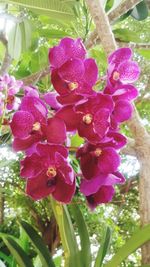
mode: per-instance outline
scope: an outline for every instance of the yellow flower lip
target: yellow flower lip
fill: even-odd
[[[35,122],[33,125],[32,130],[35,131],[39,131],[41,127],[40,123],[39,122]]]
[[[48,169],[46,173],[47,176],[51,178],[55,177],[57,173],[56,170],[56,168],[52,166],[51,166],[49,167],[48,168]]]
[[[83,116],[83,122],[88,125],[92,123],[93,118],[92,114],[87,114]]]
[[[102,150],[100,148],[96,148],[96,150],[94,152],[96,157],[98,157],[102,154]]]
[[[120,76],[119,72],[115,71],[114,71],[113,75],[113,79],[117,81],[118,80]]]
[[[70,90],[74,90],[78,88],[78,83],[76,82],[70,82],[68,85],[68,86]]]

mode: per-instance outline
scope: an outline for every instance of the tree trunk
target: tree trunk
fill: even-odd
[[[142,148],[142,149],[143,150],[138,152],[138,157],[140,164],[140,175],[139,186],[140,206],[140,214],[141,222],[142,226],[148,224],[150,224],[150,137],[149,137]],[[150,264],[150,242],[147,242],[142,248],[142,264]]]
[[[135,142],[135,147],[133,143],[132,149],[135,149],[136,155],[139,161],[140,165],[140,179],[139,188],[140,206],[139,208],[140,212],[141,224],[142,226],[150,223],[150,136],[142,124],[138,113],[135,107],[132,117],[128,123],[128,126],[131,132]],[[115,40],[111,30],[110,24],[108,23],[108,19],[106,14],[103,9],[102,5],[101,0],[86,0],[88,6],[91,14],[96,26],[96,31],[107,54],[114,51],[116,47]],[[148,242],[142,246],[142,264],[150,264],[150,242]],[[127,1],[132,3],[135,1]]]
[[[0,191],[0,224],[2,224],[4,219],[4,199],[3,192]],[[0,189],[1,191],[2,187],[0,184]]]

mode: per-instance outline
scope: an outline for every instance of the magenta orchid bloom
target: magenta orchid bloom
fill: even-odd
[[[89,142],[96,143],[100,141],[108,131],[110,124],[110,116],[112,112],[113,108],[113,102],[111,97],[107,95],[104,95],[100,93],[98,93],[95,97],[91,97],[85,101],[82,102],[78,104],[74,107],[69,105],[59,110],[56,114],[56,116],[64,120],[66,127],[68,131],[78,130],[78,134],[82,137],[86,138]]]
[[[103,203],[107,203],[111,201],[115,192],[114,187],[115,184],[121,184],[125,182],[125,178],[123,176],[120,172],[116,172],[112,174],[106,174],[108,175],[101,174],[94,178],[90,180],[83,179],[80,186],[80,190],[86,197],[88,204],[91,209],[93,209],[98,205]]]
[[[1,100],[1,106],[3,106],[2,102],[6,102],[6,109],[9,111],[13,110],[17,110],[19,106],[20,102],[19,98],[16,97],[16,95],[20,90],[23,84],[23,82],[18,80],[17,82],[13,76],[9,76],[8,74],[3,75],[5,76],[0,77],[0,82]],[[2,107],[1,109],[1,116],[2,114]]]
[[[83,176],[87,179],[92,179],[92,178],[100,175],[101,174],[107,174],[116,172],[120,164],[120,157],[116,151],[113,147],[104,147],[100,145],[102,144],[93,145],[89,143],[86,143],[83,147],[79,148],[78,152],[77,153],[77,157],[80,158],[80,165]]]
[[[58,93],[60,96],[56,99],[62,104],[66,103],[67,104],[75,103],[81,99],[85,96],[93,95],[96,94],[93,89],[98,77],[98,69],[96,64],[94,60],[92,59],[85,59],[84,61],[80,59],[74,58],[76,59],[71,59],[68,61],[63,65],[58,70],[52,71],[52,82],[55,89]]]
[[[109,56],[108,61],[109,66],[108,67],[108,86],[110,86],[114,87],[119,85],[120,83],[125,84],[129,83],[130,84],[134,82],[138,79],[140,72],[139,66],[138,66],[137,62],[135,62],[131,60],[132,54],[132,52],[130,48],[120,48],[114,52]]]
[[[75,176],[71,166],[67,162],[68,151],[64,147],[60,145],[38,144],[36,147],[36,152],[31,155],[26,157],[25,159],[21,161],[21,176],[27,179],[27,186],[26,190],[27,194],[33,198],[34,200],[38,200],[51,194],[56,200],[61,202],[66,203],[70,202],[75,192]]]
[[[71,38],[67,37],[61,40],[59,45],[57,46],[55,46],[49,50],[49,59],[51,66],[52,69],[57,69],[59,68],[70,59],[76,58],[81,59],[85,59],[86,51],[86,50],[80,38],[79,38],[75,40]]]
[[[86,52],[84,47],[80,39],[74,40],[70,38],[65,38],[61,40],[59,45],[52,48],[49,53],[49,59],[51,66],[51,72],[52,70],[51,78],[53,86],[60,96],[56,99],[62,104],[69,104],[74,103],[80,100],[85,96],[95,94],[92,88],[95,84],[97,80],[98,76],[98,69],[95,60],[90,58],[89,59],[85,59]]]
[[[19,111],[17,111],[14,115],[12,119],[11,125],[11,129],[14,136],[14,137],[23,139],[24,138],[28,138],[31,134],[38,133],[42,133],[42,128],[44,127],[42,126],[46,124],[47,111],[46,107],[42,101],[38,98],[37,97],[25,96],[22,100]]]

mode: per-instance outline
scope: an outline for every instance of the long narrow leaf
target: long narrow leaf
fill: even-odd
[[[119,266],[120,263],[124,260],[137,249],[143,245],[146,242],[150,240],[150,224],[149,224],[140,229],[135,233],[133,235],[119,250],[116,255],[112,258],[113,259],[104,266],[106,267],[115,267]]]
[[[10,251],[11,253],[14,257],[19,266],[24,267],[33,267],[33,265],[30,259],[23,249],[19,245],[13,238],[9,237],[3,237],[3,240],[6,245]]]
[[[94,267],[101,267],[103,263],[104,258],[106,255],[110,244],[111,236],[111,231],[109,227],[107,227],[105,233],[104,231],[104,235],[102,239],[102,243],[98,252],[95,263]]]
[[[89,235],[85,221],[83,217],[82,213],[79,208],[76,204],[73,204],[71,210],[72,212],[77,225],[78,231],[80,237],[81,245],[81,258],[83,266],[84,267],[90,267],[91,265],[91,257],[90,242]]]
[[[74,232],[74,231],[70,217],[66,206],[64,206],[58,203],[53,199],[51,197],[51,206],[53,210],[55,217],[59,227],[60,234],[63,247],[64,251],[65,259],[65,267],[82,267],[79,256],[80,254],[76,240],[76,238]]]
[[[55,265],[45,244],[44,244],[42,239],[36,231],[31,225],[24,221],[21,221],[20,224],[23,229],[26,233],[29,238],[34,246],[37,252],[44,267],[55,267]]]
[[[11,264],[12,259],[8,256],[2,252],[0,250],[0,259],[3,259],[8,265],[12,265]]]

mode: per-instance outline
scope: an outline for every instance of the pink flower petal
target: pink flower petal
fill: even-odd
[[[126,61],[122,63],[121,63],[118,68],[118,71],[120,75],[120,81],[123,83],[132,83],[136,81],[139,77],[140,73],[140,70],[138,65],[137,62],[131,61]]]
[[[96,82],[98,78],[98,68],[94,59],[90,58],[89,58],[85,60],[84,63],[85,71],[84,76],[84,80],[88,82],[87,83],[91,86],[95,85]]]
[[[110,202],[112,199],[115,192],[114,188],[111,186],[103,186],[101,187],[100,187],[99,191],[96,193],[92,195],[87,197],[88,204],[91,209],[95,209],[97,205]]]
[[[78,120],[78,116],[77,115],[74,111],[73,106],[69,105],[65,107],[64,107],[61,109],[56,113],[56,117],[61,118],[65,123],[67,131],[72,131],[77,129]]]
[[[102,149],[102,153],[99,157],[98,162],[99,171],[102,173],[112,173],[116,171],[120,164],[120,157],[117,152],[116,152],[114,148],[109,147]]]
[[[52,184],[51,182],[51,186],[48,186],[48,178],[43,172],[42,174],[36,177],[37,178],[29,179],[27,180],[26,191],[27,195],[29,195],[32,199],[37,200],[39,200],[43,198],[48,196],[49,195],[55,190],[56,187],[55,180]]]
[[[132,54],[132,50],[129,48],[120,48],[118,49],[109,56],[108,61],[109,63],[113,65],[113,63],[116,67],[121,63],[126,60],[129,60],[131,58]]]
[[[32,130],[34,122],[34,118],[31,113],[30,113],[26,111],[19,111],[15,113],[12,119],[12,121],[10,125],[11,127],[12,132],[14,136],[20,138],[24,138],[28,137]]]
[[[46,118],[47,114],[47,110],[45,105],[43,101],[36,97],[26,96],[22,99],[22,101],[20,106],[20,110],[25,111],[27,111],[31,113],[35,119],[35,121],[41,122],[42,121]]]
[[[72,198],[75,193],[75,181],[74,179],[74,183],[70,185],[65,183],[63,179],[59,178],[57,180],[57,185],[54,192],[53,191],[52,196],[58,201],[63,203],[67,203],[66,204],[71,202]]]
[[[133,108],[131,104],[129,104],[131,103],[125,100],[120,100],[116,102],[114,110],[113,115],[116,121],[120,123],[121,122],[123,122],[127,120],[131,117]]]
[[[65,53],[68,58],[77,58],[84,59],[86,54],[86,50],[80,38],[74,40],[74,39],[67,37],[65,38],[63,38],[60,43],[60,46],[64,49]]]
[[[77,59],[72,59],[67,61],[66,63],[62,65],[58,72],[58,73],[62,79],[67,80],[65,81],[76,82],[82,78],[84,74],[85,69],[84,68],[84,64],[82,60],[75,58]]]
[[[66,128],[65,124],[63,120],[57,117],[53,117],[48,120],[48,125],[46,131],[47,139],[49,143],[58,144],[63,144],[66,139]]]

